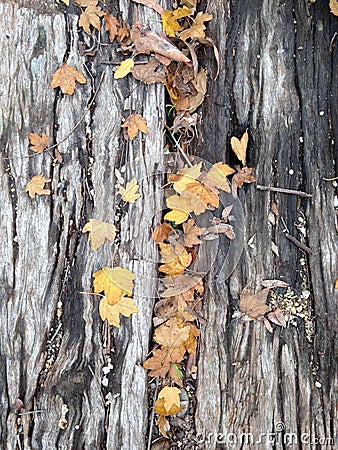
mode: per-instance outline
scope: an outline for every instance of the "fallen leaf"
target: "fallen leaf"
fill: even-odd
[[[163,8],[154,0],[132,0],[136,3],[142,4],[154,10],[160,14],[161,15],[163,11]]]
[[[335,282],[335,289],[338,289],[338,277]]]
[[[118,66],[114,74],[114,78],[116,79],[120,79],[125,77],[126,76],[130,73],[134,66],[134,60],[131,58],[127,58]]]
[[[198,72],[196,80],[192,81],[192,83],[197,91],[197,94],[189,96],[189,100],[190,106],[189,104],[188,112],[191,114],[203,103],[207,88],[207,77],[206,72],[202,67],[201,70]]]
[[[130,270],[119,267],[112,268],[110,267],[106,267],[98,271],[93,274],[94,280],[94,293],[104,292],[108,305],[113,305],[117,303],[124,294],[131,295],[134,285],[135,276]]]
[[[181,38],[184,42],[185,41],[189,38],[205,38],[205,32],[206,26],[205,28],[204,22],[212,20],[213,16],[210,14],[199,12],[195,18],[193,20],[193,25],[189,28],[183,31],[179,34],[180,40]]]
[[[131,32],[131,37],[134,44],[136,53],[150,54],[152,52],[159,54],[168,58],[174,61],[179,61],[183,62],[187,64],[191,64],[190,59],[183,54],[179,49],[165,38],[148,29],[138,21],[136,21],[132,27]]]
[[[236,236],[235,235],[233,227],[229,224],[224,223],[220,222],[222,223],[208,227],[206,231],[211,234],[224,234],[231,240],[235,239]]]
[[[277,287],[286,288],[290,285],[289,284],[281,280],[274,279],[272,280],[263,280],[261,281],[261,285],[266,288],[272,289]]]
[[[127,128],[128,135],[131,141],[132,140],[136,137],[138,131],[140,131],[145,134],[149,133],[148,132],[146,119],[145,119],[139,114],[131,114],[125,121],[122,125],[122,128]]]
[[[152,235],[152,239],[157,243],[163,243],[164,241],[168,241],[168,237],[171,232],[173,231],[173,227],[166,223],[161,224],[156,226]]]
[[[220,189],[227,192],[230,192],[230,185],[226,177],[236,172],[229,166],[221,162],[218,162],[212,166],[210,170],[204,174],[201,178],[201,182],[207,186],[212,190],[216,190]]]
[[[193,219],[189,219],[186,223],[183,223],[184,238],[184,242],[186,247],[192,247],[201,243],[201,240],[197,237],[199,236],[205,232],[206,228],[201,228],[196,225]]]
[[[88,232],[90,233],[90,239],[92,250],[96,250],[98,248],[104,243],[105,239],[107,239],[113,242],[116,236],[116,228],[114,225],[95,219],[91,219],[84,226],[82,231],[83,233]]]
[[[90,6],[97,6],[98,2],[98,0],[75,0],[75,4],[78,6],[83,7],[81,8],[86,8]]]
[[[188,184],[198,179],[201,173],[202,163],[201,161],[199,164],[193,165],[191,167],[185,166],[176,174],[171,174],[168,178],[168,182],[173,183],[173,187],[177,193],[181,194],[182,192],[186,190]]]
[[[276,309],[270,312],[267,316],[269,320],[275,324],[280,326],[284,328],[286,328],[286,320],[284,315],[281,309],[280,308],[276,308]]]
[[[154,377],[160,377],[165,378],[171,367],[171,363],[168,358],[168,351],[165,349],[156,349],[152,351],[153,356],[144,362],[143,366],[146,370],[150,370],[149,376]]]
[[[256,169],[246,167],[246,166],[241,169],[237,166],[235,166],[235,167],[237,171],[234,176],[233,174],[232,183],[232,193],[234,198],[238,197],[237,193],[237,189],[242,187],[244,183],[251,183],[256,181],[256,179],[252,174],[251,176],[252,172]]]
[[[167,198],[166,201],[168,208],[173,209],[163,217],[164,219],[179,224],[185,222],[189,216],[189,213],[193,211],[193,207],[191,205],[191,200],[190,198],[174,195]]]
[[[37,153],[42,153],[47,146],[48,148],[49,141],[48,136],[44,133],[42,133],[41,137],[38,135],[34,133],[30,133],[28,136],[30,141],[31,149],[33,151]]]
[[[171,244],[159,243],[161,251],[161,255],[165,264],[158,267],[159,271],[168,275],[171,276],[177,275],[183,273],[186,267],[190,265],[192,261],[192,256],[179,242],[174,248]]]
[[[269,288],[266,288],[254,294],[250,290],[247,286],[242,290],[240,297],[240,303],[239,305],[241,312],[246,314],[248,320],[254,320],[262,316],[270,310],[269,306],[266,305],[267,297],[269,293]]]
[[[82,27],[85,32],[89,35],[91,35],[91,34],[90,25],[99,31],[100,31],[100,17],[104,16],[105,14],[101,9],[100,7],[94,6],[88,6],[85,10],[80,16],[79,22],[79,26]]]
[[[189,354],[195,354],[197,349],[197,339],[196,339],[200,334],[199,330],[198,329],[195,325],[191,323],[186,323],[189,328],[189,337],[184,343],[186,349]]]
[[[120,186],[118,193],[122,196],[122,200],[129,203],[134,203],[141,195],[142,194],[136,193],[139,188],[139,185],[137,184],[137,180],[138,179],[134,178],[132,180],[127,183],[126,188]]]
[[[147,64],[141,64],[134,67],[131,72],[135,79],[143,82],[148,85],[153,84],[159,82],[163,82],[165,78],[165,75],[163,71],[156,71],[159,64],[155,58],[151,58]]]
[[[156,425],[158,426],[159,431],[164,437],[168,439],[168,435],[165,433],[168,432],[170,430],[170,426],[168,421],[164,415],[160,415],[156,421]],[[162,449],[162,445],[160,448]],[[169,448],[171,447],[166,447]],[[165,446],[164,448],[166,448]]]
[[[154,340],[163,347],[168,349],[181,348],[189,337],[190,329],[188,326],[180,327],[178,326],[176,318],[172,318],[157,328],[154,333]],[[174,362],[180,362],[178,361],[171,361]]]
[[[121,296],[118,302],[113,305],[109,304],[106,298],[107,297],[103,297],[100,302],[99,309],[100,316],[103,321],[107,320],[109,324],[114,326],[120,329],[120,314],[126,317],[130,317],[130,315],[139,311],[137,307],[136,307],[132,298]]]
[[[59,68],[56,71],[53,75],[51,86],[53,88],[60,87],[62,92],[62,93],[72,95],[74,92],[76,85],[76,81],[82,84],[86,84],[86,79],[83,74],[73,67],[65,63]]]
[[[60,0],[67,6],[69,6],[69,0]],[[57,3],[59,3],[59,0],[57,0]]]
[[[175,33],[179,31],[183,30],[183,28],[178,22],[178,20],[188,16],[191,14],[191,10],[185,6],[181,7],[183,8],[179,8],[173,11],[166,10],[162,12],[161,17],[162,15],[163,28],[166,34],[170,37],[175,37]]]
[[[118,33],[119,21],[114,15],[107,13],[106,12],[104,16],[105,22],[105,28],[109,33],[109,37],[111,42],[113,42],[115,38]]]
[[[201,182],[197,181],[188,184],[186,190],[182,193],[181,197],[185,198],[186,197],[191,199],[191,206],[195,214],[198,215],[205,212],[208,206],[209,205],[217,209],[219,205],[219,199],[218,195]]]
[[[173,387],[166,386],[158,393],[158,400],[164,399],[162,404],[164,408],[164,412],[159,410],[159,404],[156,405],[155,401],[155,412],[161,414],[166,415],[170,415],[175,414],[179,411],[183,409],[180,402],[180,389]],[[175,412],[172,411],[175,410]]]
[[[335,15],[338,16],[338,0],[330,0],[330,3],[329,4],[331,12]]]
[[[28,192],[31,198],[35,198],[35,195],[50,195],[51,191],[48,189],[44,189],[44,184],[49,182],[51,181],[50,179],[46,179],[43,175],[39,174],[39,175],[34,176],[31,180],[26,186],[26,192]]]
[[[232,137],[231,140],[231,146],[238,159],[239,159],[245,167],[246,163],[246,154],[248,141],[249,137],[248,135],[248,131],[247,128],[245,132],[243,135],[240,140],[236,137]]]
[[[161,280],[165,288],[165,291],[161,293],[161,297],[165,298],[175,296],[182,294],[189,293],[187,301],[193,300],[194,290],[202,294],[204,289],[203,285],[202,278],[195,276],[191,276],[187,274],[182,274],[178,276],[165,278]]]

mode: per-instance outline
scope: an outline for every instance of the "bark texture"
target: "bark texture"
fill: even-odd
[[[131,79],[115,80],[108,62],[112,48],[99,45],[95,59],[78,51],[97,44],[78,31],[78,15],[63,14],[50,2],[26,1],[21,3],[7,2],[0,3],[2,63],[0,67],[1,143],[0,166],[0,255],[1,265],[0,358],[1,440],[3,449],[145,449],[148,424],[147,374],[141,366],[150,349],[153,301],[156,295],[157,252],[149,237],[153,212],[162,210],[161,177],[146,178],[149,173],[160,171],[163,160],[164,87],[145,86]],[[332,449],[337,441],[337,357],[335,353],[337,300],[334,284],[338,271],[333,184],[322,179],[336,176],[338,112],[337,48],[330,42],[338,28],[338,19],[329,13],[328,4],[298,0],[289,4],[263,0],[251,2],[245,9],[240,2],[216,0],[208,3],[208,12],[215,15],[208,28],[220,51],[220,77],[209,83],[208,97],[200,111],[198,154],[211,163],[222,160],[233,163],[229,148],[230,137],[249,128],[251,135],[248,166],[256,167],[257,182],[312,192],[313,198],[299,201],[298,197],[259,191],[252,184],[239,193],[243,211],[243,253],[230,278],[225,264],[226,248],[218,248],[217,261],[207,279],[205,310],[207,324],[203,327],[198,365],[196,426],[201,448],[271,448],[271,438],[276,440],[275,448],[315,448]],[[242,324],[231,319],[241,290],[246,284],[258,291],[262,279],[283,278],[295,293],[310,290],[310,316],[315,317],[315,334],[312,342],[307,341],[304,321],[298,317],[295,326],[269,334],[261,323]],[[114,256],[114,264],[131,269],[136,274],[135,300],[140,312],[125,321],[112,335],[114,352],[108,387],[101,386],[104,339],[97,298],[80,292],[92,292],[92,273],[111,264]],[[96,91],[102,71],[106,73],[92,108],[75,132],[58,147],[64,162],[55,164],[47,154],[28,156],[28,133],[47,133],[53,145],[72,131]],[[93,253],[81,228],[92,217],[118,224],[121,240],[117,253],[108,243]],[[85,74],[88,82],[70,97],[50,88],[51,76],[64,60]],[[281,221],[269,222],[269,213],[274,200],[292,235],[299,236],[294,224],[303,211],[312,255],[305,255],[284,237]],[[143,178],[137,208],[122,206],[116,194],[115,169],[125,166],[124,179]],[[132,112],[141,113],[148,121],[148,135],[126,143],[121,133],[121,120]],[[139,18],[144,24],[156,14],[145,7],[123,0],[111,3],[112,13],[120,12],[125,20]],[[52,196],[37,196],[33,201],[24,190],[29,178],[40,173],[51,180]],[[16,398],[23,400],[26,411],[39,410],[43,412],[20,416],[22,424],[17,423]],[[68,405],[68,428],[59,428],[62,404]],[[217,71],[208,52],[205,60],[211,75]],[[283,423],[286,431],[267,437],[260,433],[275,433],[277,423]],[[252,433],[252,441],[240,443],[241,433]],[[239,257],[240,244],[227,259]],[[288,447],[286,433],[294,433],[292,444]],[[159,31],[161,26],[151,19],[150,26]],[[316,438],[326,439],[325,443],[309,444]],[[277,245],[279,256],[272,252],[272,241]]]

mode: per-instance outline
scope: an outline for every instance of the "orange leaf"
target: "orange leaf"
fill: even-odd
[[[163,243],[164,241],[168,241],[168,237],[169,235],[173,230],[172,226],[166,223],[161,224],[156,226],[152,235],[152,239],[157,243]]]
[[[133,140],[136,136],[138,131],[140,131],[145,134],[147,134],[148,133],[147,124],[146,120],[139,114],[131,114],[125,121],[122,125],[122,128],[127,128],[128,135],[131,140]]]
[[[185,6],[172,11],[166,10],[161,13],[163,24],[163,28],[167,36],[174,37],[176,32],[184,29],[178,22],[179,19],[189,16],[191,14],[191,10]]]
[[[113,42],[115,38],[118,33],[119,22],[117,18],[113,15],[108,13],[105,13],[104,17],[105,21],[105,28],[109,33],[109,37],[111,42]]]
[[[155,402],[155,412],[164,415],[173,415],[182,410],[180,399],[180,389],[173,387],[165,386],[159,393],[157,402]],[[163,402],[160,401],[163,400]],[[161,409],[164,408],[164,412],[163,409]]]
[[[86,79],[82,73],[78,71],[73,67],[65,63],[62,67],[58,68],[54,74],[52,79],[51,86],[53,88],[60,87],[62,92],[62,93],[72,95],[74,92],[76,85],[76,81],[82,84],[86,84]]]
[[[330,0],[330,3],[329,4],[331,12],[336,16],[338,16],[338,0]]]
[[[200,239],[197,237],[200,236],[207,229],[205,228],[199,228],[195,223],[193,219],[189,219],[186,223],[183,224],[184,236],[184,242],[186,247],[193,247],[193,245],[197,245],[201,243]]]
[[[210,189],[205,185],[198,181],[188,184],[186,190],[182,195],[184,197],[189,196],[191,200],[191,204],[194,212],[198,215],[206,211],[207,206],[210,205],[216,208],[219,206],[219,198],[217,194],[216,194]]]
[[[192,20],[194,21],[193,25],[189,28],[183,31],[179,34],[180,40],[181,38],[184,42],[185,41],[189,38],[204,38],[205,36],[205,32],[206,26],[205,28],[204,22],[212,20],[213,16],[210,14],[199,12],[195,18]]]
[[[185,343],[189,337],[190,332],[190,328],[188,326],[180,327],[178,326],[176,318],[172,318],[163,324],[158,327],[155,331],[154,336],[154,340],[163,347],[168,349],[179,348]],[[171,362],[176,362],[175,360]]]
[[[26,192],[28,192],[31,198],[35,198],[35,195],[50,195],[51,191],[48,189],[44,189],[44,184],[49,182],[51,181],[50,179],[46,179],[43,175],[39,174],[39,175],[34,176],[31,180],[26,186]]]
[[[168,179],[169,182],[173,182],[173,187],[177,193],[181,193],[186,190],[188,184],[193,182],[198,179],[201,173],[202,163],[201,161],[199,164],[190,167],[186,166],[182,169],[176,174],[171,174]]]
[[[270,310],[270,307],[266,305],[266,303],[269,291],[269,288],[266,288],[254,294],[251,293],[250,289],[246,286],[242,291],[240,298],[240,304],[239,306],[241,311],[246,314],[248,320],[254,320],[261,317]]]
[[[237,198],[237,187],[241,188],[242,187],[244,183],[251,183],[256,181],[256,179],[252,174],[251,176],[252,172],[256,169],[246,167],[246,166],[241,169],[237,166],[235,166],[237,173],[233,176],[232,181],[232,193],[234,198]]]
[[[230,186],[228,181],[226,177],[230,175],[235,172],[232,168],[222,162],[218,162],[212,166],[210,170],[204,174],[201,178],[201,182],[209,187],[211,190],[220,189],[227,192],[230,192]]]
[[[172,244],[159,243],[161,250],[161,254],[165,263],[164,265],[159,266],[158,270],[171,276],[177,275],[184,272],[185,268],[191,264],[192,260],[192,255],[188,253],[186,249],[182,245],[178,243],[176,244],[175,248],[170,245]]]
[[[85,10],[80,16],[79,22],[79,26],[82,27],[85,32],[89,35],[91,35],[91,34],[90,25],[99,31],[100,31],[100,17],[101,17],[105,14],[101,9],[100,7],[94,6],[88,6]]]
[[[42,153],[47,146],[48,146],[49,140],[46,134],[44,133],[43,132],[41,138],[39,135],[32,133],[31,132],[28,136],[30,140],[31,150],[37,153]]]

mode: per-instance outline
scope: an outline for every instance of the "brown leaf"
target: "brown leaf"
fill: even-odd
[[[280,308],[276,308],[276,309],[268,314],[268,319],[275,324],[280,326],[284,328],[286,328],[286,320],[284,315],[281,309]]]
[[[190,202],[193,212],[197,215],[204,213],[208,206],[209,205],[214,208],[218,208],[219,204],[219,199],[218,195],[201,182],[196,181],[188,184],[186,190],[182,193],[181,198],[190,198]]]
[[[78,71],[73,67],[65,63],[62,67],[58,68],[54,74],[52,79],[51,86],[53,88],[60,87],[62,92],[62,93],[72,95],[74,92],[76,85],[76,81],[82,84],[86,84],[86,79],[82,73]]]
[[[252,172],[256,169],[246,167],[246,166],[241,169],[237,166],[235,166],[235,167],[237,171],[234,176],[233,174],[232,183],[232,193],[234,198],[238,197],[237,193],[237,189],[242,187],[244,183],[251,183],[256,181],[256,179],[252,174],[251,176]]]
[[[239,139],[238,138],[234,137],[231,138],[231,146],[238,159],[242,162],[245,167],[246,163],[246,153],[249,136],[248,135],[248,131],[247,129],[239,141]]]
[[[86,8],[90,6],[97,6],[98,2],[98,0],[76,0],[75,3],[78,7],[79,6],[83,8]]]
[[[187,274],[183,274],[178,276],[165,278],[161,281],[166,289],[162,292],[161,297],[165,298],[188,293],[188,297],[187,301],[193,300],[195,290],[201,294],[203,293],[203,283],[201,278],[196,276],[190,276]]]
[[[188,326],[180,327],[178,326],[176,318],[172,318],[157,328],[154,333],[154,340],[163,347],[168,349],[179,348],[186,342],[189,337],[190,332],[190,328]],[[170,361],[173,362],[180,362],[178,361]]]
[[[80,16],[79,22],[79,26],[82,27],[85,32],[89,35],[91,35],[91,34],[90,25],[99,31],[100,31],[100,17],[101,17],[106,14],[100,9],[102,8],[95,6],[88,6],[85,10]]]
[[[48,148],[49,141],[48,136],[44,133],[42,133],[41,138],[39,135],[32,133],[31,132],[28,136],[30,140],[31,150],[37,153],[42,153],[47,146]]]
[[[183,31],[179,34],[180,40],[181,38],[184,42],[185,41],[190,38],[205,38],[205,32],[206,26],[205,28],[204,22],[212,20],[213,16],[210,14],[199,12],[193,21],[193,25],[189,28]]]
[[[192,82],[197,91],[197,95],[189,95],[189,100],[190,106],[189,104],[188,112],[191,114],[203,103],[207,88],[207,76],[205,71],[202,67],[201,70],[198,72],[196,80]]]
[[[155,412],[160,414],[167,415],[174,415],[179,411],[183,409],[180,402],[180,389],[173,387],[166,386],[158,393],[158,399],[155,403]],[[162,405],[164,407],[164,411],[162,411]],[[159,407],[159,402],[161,405],[160,409]],[[163,403],[161,402],[158,401],[163,400]]]
[[[161,15],[163,11],[163,8],[154,0],[132,0],[136,3],[142,4],[154,10],[159,14]]]
[[[104,16],[105,22],[105,28],[109,33],[109,37],[111,42],[113,42],[115,38],[118,33],[119,21],[114,15],[107,13],[106,12]]]
[[[131,37],[134,43],[135,47],[136,53],[150,54],[152,52],[157,53],[164,56],[169,58],[174,61],[181,61],[191,65],[191,61],[175,46],[165,38],[148,29],[137,20],[132,27],[131,32]]]
[[[254,294],[251,293],[250,289],[246,286],[243,290],[240,296],[240,305],[239,305],[241,312],[245,313],[249,320],[254,320],[260,317],[264,316],[264,314],[268,312],[270,308],[266,305],[267,297],[269,293],[269,288],[266,288]]]
[[[162,435],[163,436],[168,439],[168,435],[165,433],[168,432],[170,429],[170,425],[167,419],[166,419],[165,415],[160,415],[157,420],[156,423],[156,424],[158,427],[159,431]]]
[[[157,349],[153,350],[153,356],[144,362],[143,366],[146,370],[150,370],[149,376],[153,377],[157,377],[161,376],[161,377],[165,378],[170,369],[171,364],[168,358],[168,350],[160,348],[162,349]]]
[[[49,182],[51,181],[50,179],[46,179],[43,175],[39,174],[39,175],[34,176],[31,180],[26,186],[26,192],[28,192],[31,198],[35,198],[35,195],[50,195],[51,191],[48,189],[44,189],[44,184]]]
[[[211,234],[224,234],[231,240],[235,239],[236,236],[235,235],[233,227],[231,225],[224,223],[219,223],[219,224],[208,227],[206,231]]]
[[[197,237],[204,233],[205,229],[207,228],[199,228],[195,223],[193,219],[189,219],[186,223],[183,223],[184,237],[184,242],[186,247],[192,247],[201,243],[201,240]]]
[[[159,243],[161,250],[161,255],[165,264],[158,267],[159,271],[166,274],[170,276],[178,275],[184,272],[185,268],[189,266],[192,261],[192,257],[182,245],[178,243],[174,248],[171,244]]]
[[[277,287],[286,288],[290,285],[284,281],[275,279],[271,280],[263,280],[261,281],[261,285],[266,288],[272,289]]]
[[[157,243],[162,243],[166,241],[168,241],[168,237],[171,232],[173,231],[173,227],[167,223],[166,223],[161,224],[156,226],[152,235],[152,239]]]
[[[138,65],[134,67],[131,71],[135,79],[139,80],[147,84],[153,84],[159,82],[163,82],[165,78],[164,72],[160,71],[155,71],[159,64],[154,57],[146,64]]]
[[[226,177],[234,173],[234,170],[228,165],[221,162],[217,162],[219,163],[214,164],[208,172],[204,173],[200,180],[212,190],[216,191],[217,194],[219,189],[230,193],[230,185]]]
[[[122,128],[127,128],[128,135],[130,140],[133,140],[136,136],[138,132],[139,131],[140,131],[145,134],[149,133],[148,132],[146,119],[143,118],[142,115],[138,114],[131,114],[125,121],[122,125]]]

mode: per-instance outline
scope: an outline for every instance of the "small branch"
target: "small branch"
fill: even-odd
[[[285,236],[288,240],[292,242],[298,247],[307,253],[311,254],[312,255],[313,253],[311,249],[307,246],[294,237],[288,233],[285,233]]]
[[[288,194],[297,195],[301,197],[312,197],[312,194],[307,193],[302,191],[295,190],[269,186],[256,185],[256,188],[263,191],[271,191],[275,192],[284,193]]]
[[[192,167],[192,164],[187,155],[183,150],[181,146],[177,140],[172,132],[168,129],[167,130],[168,132],[173,141],[187,163],[189,167]]]
[[[338,177],[335,177],[331,178],[323,178],[324,181],[334,181],[338,180]]]
[[[18,416],[27,415],[31,414],[40,413],[44,412],[44,410],[33,410],[31,411],[23,412],[18,414]]]
[[[150,450],[152,445],[152,438],[153,428],[155,416],[155,408],[153,405],[151,416],[151,420],[149,430],[149,434],[148,441],[147,450]],[[157,396],[159,383],[159,379],[157,377],[156,382],[156,387],[154,395],[154,403],[156,402]]]

